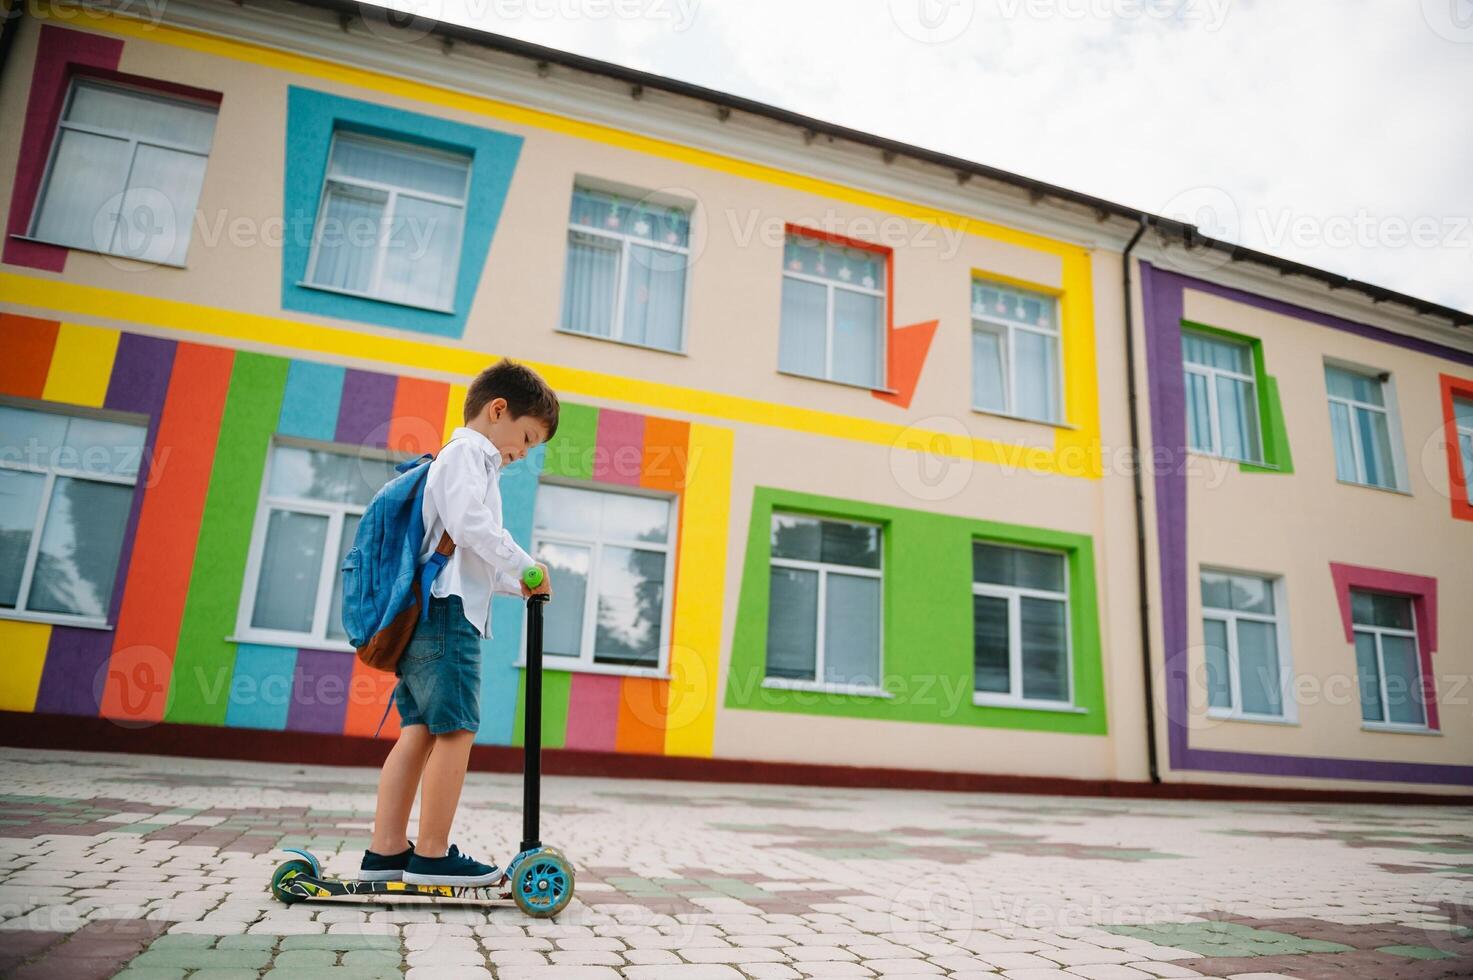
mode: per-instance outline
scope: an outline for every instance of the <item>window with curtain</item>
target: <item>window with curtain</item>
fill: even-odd
[[[549,658],[595,668],[605,667],[627,672],[662,668],[676,525],[672,498],[545,482],[538,487],[534,516],[533,553],[548,567],[557,592],[557,601],[547,606],[544,629],[544,654]]]
[[[0,403],[0,615],[69,624],[106,626],[127,522],[142,461],[146,427],[141,421],[60,413],[17,403]]]
[[[1284,718],[1285,712],[1283,689],[1288,667],[1283,660],[1274,580],[1266,577],[1203,570],[1200,581],[1203,620],[1208,706],[1212,711],[1238,717]]]
[[[1391,429],[1385,376],[1366,374],[1326,364],[1325,371],[1336,463],[1337,477],[1340,481],[1398,490],[1400,485]]]
[[[978,541],[973,544],[974,702],[980,704],[1067,705],[1072,703],[1072,678],[1070,659],[1067,557],[1061,553],[1013,547]]]
[[[844,246],[792,232],[785,241],[781,307],[779,369],[784,372],[874,388],[885,384],[886,256],[881,252]]]
[[[237,637],[257,642],[328,649],[350,649],[342,623],[341,565],[352,545],[363,512],[377,490],[395,476],[395,460],[368,450],[345,451],[341,448],[279,442],[272,446],[255,524],[237,628]]]
[[[216,120],[217,107],[79,77],[71,84],[50,155],[46,177],[30,230],[31,237],[54,244],[156,263],[184,265]]]
[[[1464,478],[1464,487],[1470,502],[1473,502],[1473,400],[1463,399],[1453,399],[1453,407],[1459,454],[1461,459]]]
[[[790,513],[773,513],[771,520],[771,570],[765,677],[771,682],[821,685],[860,691],[873,691],[881,689],[881,627],[882,579],[881,528],[877,525],[830,520]]]
[[[1252,350],[1250,344],[1186,330],[1183,334],[1183,352],[1189,447],[1195,451],[1249,462],[1262,462],[1262,445]]]
[[[1408,596],[1353,590],[1350,594],[1357,672],[1363,722],[1390,727],[1426,728],[1426,716],[1413,603]]]
[[[333,138],[306,277],[306,285],[395,303],[445,311],[453,310],[471,166],[469,155],[340,131]]]
[[[684,317],[690,245],[690,210],[576,186],[571,206],[562,321],[562,330],[671,351],[684,350]]]
[[[973,407],[979,410],[1053,423],[1062,421],[1059,321],[1057,297],[990,282],[972,281],[972,311]]]

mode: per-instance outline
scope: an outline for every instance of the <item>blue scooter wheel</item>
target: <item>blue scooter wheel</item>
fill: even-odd
[[[525,859],[517,866],[512,886],[512,896],[517,906],[527,915],[542,918],[554,916],[565,908],[573,896],[575,883],[573,866],[559,853],[547,849]]]

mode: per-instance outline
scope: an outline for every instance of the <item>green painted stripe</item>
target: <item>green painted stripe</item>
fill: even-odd
[[[572,673],[564,670],[552,671],[543,671],[542,743],[544,748],[562,748],[565,743],[570,697]],[[525,672],[523,670],[519,681],[511,744],[516,747],[524,745],[526,693]]]
[[[586,480],[592,478],[594,453],[596,449],[599,408],[565,403],[561,405],[557,435],[547,444],[543,473],[547,475]]]
[[[278,421],[290,363],[287,359],[239,351],[236,356],[218,439],[173,670],[170,700],[164,719],[171,722],[224,725],[237,646],[224,638],[234,633],[258,496],[271,439]]]

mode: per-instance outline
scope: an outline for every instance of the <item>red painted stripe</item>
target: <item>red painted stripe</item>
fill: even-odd
[[[890,402],[904,408],[908,408],[914,395],[926,358],[939,322],[934,320],[891,330],[888,350],[890,391],[876,391],[872,393],[875,398]]]
[[[442,446],[442,438],[450,386],[446,383],[401,377],[397,383],[389,426],[388,447],[390,451],[408,456],[417,456],[427,452],[437,453]]]
[[[11,314],[0,313],[0,335],[3,339],[5,354],[0,360],[0,393],[38,399],[42,396],[59,329],[59,322]]]
[[[181,343],[175,355],[170,384],[159,422],[150,471],[141,486],[144,490],[127,582],[124,589],[100,712],[107,717],[157,721],[163,717],[178,638],[234,355],[229,349]]]
[[[575,673],[572,678],[567,716],[567,724],[564,747],[598,751],[610,751],[614,749],[618,718],[622,677],[608,674]]]
[[[593,462],[593,476],[595,480],[632,486],[640,486],[644,457],[645,416],[602,408],[599,414],[596,445]]]
[[[1473,379],[1461,379],[1445,374],[1440,375],[1444,433],[1449,471],[1449,483],[1451,511],[1454,518],[1473,521],[1473,489],[1466,484],[1462,463],[1454,404],[1454,398],[1473,400]]]

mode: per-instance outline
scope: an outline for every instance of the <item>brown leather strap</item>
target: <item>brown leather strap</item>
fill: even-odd
[[[447,531],[443,531],[441,538],[435,549],[437,553],[444,555],[448,557],[454,552],[456,546]]]

